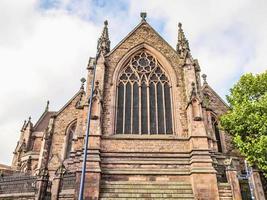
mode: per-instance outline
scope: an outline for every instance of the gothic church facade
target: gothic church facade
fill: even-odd
[[[89,58],[87,78],[82,80],[81,88],[58,112],[51,112],[48,107],[35,125],[30,119],[22,126],[20,139],[14,152],[12,170],[21,172],[27,181],[34,180],[34,190],[25,192],[21,189],[17,198],[26,199],[78,199],[82,164],[84,140],[87,128],[88,120],[90,120],[90,130],[86,168],[84,195],[85,199],[97,200],[128,199],[198,199],[206,200],[233,199],[238,200],[244,198],[244,188],[239,178],[244,170],[244,162],[232,145],[230,136],[220,129],[218,118],[228,110],[228,106],[208,84],[205,76],[200,74],[201,69],[197,60],[191,55],[188,41],[185,36],[181,23],[178,27],[178,42],[175,50],[153,29],[142,14],[142,20],[121,42],[111,49],[108,31],[108,25],[106,21],[102,34],[98,41],[97,56]],[[254,170],[250,178],[254,186],[254,194],[258,200],[264,200],[263,185],[258,171]],[[94,70],[95,68],[95,79],[92,98],[90,98]],[[2,193],[0,188],[0,199],[6,195],[15,199],[14,195]],[[88,119],[88,108],[91,100],[92,106],[90,119]]]

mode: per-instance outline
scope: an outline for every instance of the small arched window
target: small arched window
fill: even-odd
[[[70,157],[70,153],[72,149],[72,142],[76,128],[76,122],[75,122],[71,124],[68,129],[66,135],[66,145],[65,158],[69,158]]]
[[[173,134],[173,123],[171,99],[171,90],[170,83],[160,64],[155,57],[144,51],[134,55],[123,69],[118,78],[117,93],[116,130],[116,134]]]
[[[216,121],[215,117],[212,116],[212,125],[215,136],[217,143],[218,152],[222,152],[222,145],[221,140],[220,133],[217,120]]]

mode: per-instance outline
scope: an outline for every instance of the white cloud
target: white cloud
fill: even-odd
[[[57,7],[46,9],[39,9],[40,2],[36,0],[0,0],[0,6],[1,10],[0,15],[0,86],[1,94],[0,103],[0,135],[2,139],[0,147],[0,162],[10,163],[11,155],[16,143],[23,120],[32,115],[35,122],[41,113],[47,99],[51,100],[51,108],[57,111],[79,88],[79,78],[86,75],[86,66],[89,56],[94,56],[96,48],[96,42],[102,28],[101,20],[108,19],[112,46],[116,45],[140,20],[139,15],[140,11],[146,11],[148,15],[148,22],[163,24],[163,29],[161,33],[172,46],[176,46],[177,30],[177,25],[179,21],[183,23],[185,33],[189,40],[193,57],[198,59],[203,73],[208,74],[208,81],[221,95],[225,95],[230,86],[237,80],[242,73],[251,71],[257,73],[266,70],[265,57],[267,50],[267,1],[261,0],[256,2],[251,0],[221,1],[208,0],[204,1],[192,0],[181,1],[167,0],[154,0],[146,1],[136,0],[122,1],[126,6],[119,6],[116,1],[101,1],[99,8],[94,5],[95,1],[89,0],[74,1],[70,0],[57,0]]]
[[[267,49],[267,40],[266,36],[267,32],[267,1],[261,0],[256,2],[251,0],[221,1],[215,1],[211,0],[201,1],[194,0],[188,1],[161,0],[145,1],[131,1],[132,14],[138,10],[146,10],[148,13],[148,17],[156,18],[160,20],[164,20],[165,24],[164,35],[167,35],[167,39],[173,46],[176,44],[177,32],[177,23],[182,21],[185,33],[189,41],[193,57],[198,59],[202,69],[202,72],[208,74],[208,81],[223,97],[228,91],[235,81],[237,81],[241,74],[248,72],[260,73],[267,69],[264,59]]]
[[[0,162],[10,163],[11,153],[14,149],[23,120],[32,115],[35,122],[43,110],[47,99],[51,99],[51,105],[52,109],[59,109],[80,87],[80,78],[86,75],[86,67],[89,56],[95,54],[96,42],[101,28],[83,20],[62,10],[57,10],[41,11],[37,9],[37,2],[33,1],[28,1],[25,5],[24,3],[16,4],[22,1],[13,1],[7,0],[1,1],[0,6],[5,12],[0,12],[0,27],[2,27],[0,33],[0,66],[1,70],[0,81],[1,89],[0,112],[0,130],[2,141],[0,147]]]

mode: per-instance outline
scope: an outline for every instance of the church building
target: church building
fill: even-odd
[[[95,57],[90,57],[87,68],[87,77],[81,79],[81,86],[71,99],[58,111],[49,111],[49,103],[37,122],[33,124],[30,118],[22,125],[19,140],[15,149],[11,168],[3,169],[0,178],[0,199],[36,199],[69,200],[78,199],[84,153],[84,146],[87,130],[89,130],[84,191],[84,200],[158,200],[162,199],[199,200],[233,200],[250,199],[265,200],[264,188],[266,184],[261,172],[248,166],[231,142],[231,136],[220,128],[219,116],[228,111],[229,107],[208,83],[206,74],[201,74],[201,68],[197,60],[191,54],[188,41],[183,30],[182,24],[178,23],[176,50],[169,44],[151,27],[146,18],[146,13],[141,13],[141,22],[111,50],[107,21],[105,21],[103,31],[98,41]],[[90,129],[87,128],[90,121]]]

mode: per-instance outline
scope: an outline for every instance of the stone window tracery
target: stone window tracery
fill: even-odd
[[[171,99],[171,90],[170,83],[158,60],[147,52],[143,51],[134,55],[123,69],[119,76],[117,88],[116,134],[173,134],[173,123]]]

